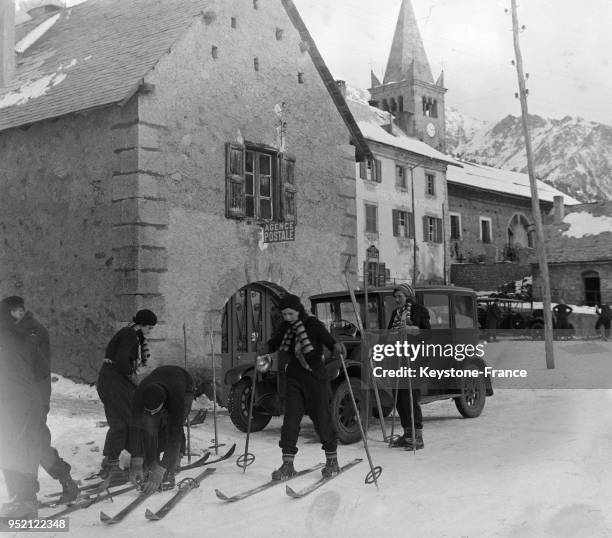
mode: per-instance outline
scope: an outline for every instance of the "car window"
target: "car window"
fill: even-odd
[[[423,293],[423,305],[429,310],[431,328],[450,328],[450,319],[449,300],[447,294],[435,293]]]
[[[471,295],[453,295],[453,308],[456,328],[474,328],[475,324],[474,320],[473,299]]]

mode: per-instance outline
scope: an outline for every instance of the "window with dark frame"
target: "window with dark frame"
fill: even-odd
[[[396,187],[403,189],[407,189],[406,167],[400,165],[396,165]]]
[[[226,149],[226,217],[241,219],[245,218],[263,221],[294,221],[296,217],[296,194],[294,174],[295,166],[295,159],[289,156],[247,145],[229,143]]]
[[[491,220],[488,218],[484,218],[480,217],[480,238],[483,243],[491,243],[492,239],[491,228]]]
[[[426,173],[425,175],[426,181],[426,194],[429,195],[435,196],[436,192],[435,185],[435,175],[430,173]]]
[[[438,117],[437,106],[437,100],[423,96],[422,99],[422,103],[423,115],[429,117],[436,118]]]
[[[396,210],[392,210],[393,228],[393,233],[394,237],[412,238],[414,236],[413,217],[412,213],[404,210]]]
[[[461,239],[461,224],[460,215],[456,214],[450,214],[450,239],[453,240],[453,239],[457,240]]]
[[[377,205],[365,203],[365,229],[366,233],[378,233],[377,218]]]
[[[382,162],[377,159],[374,160],[368,160],[359,163],[360,173],[360,178],[366,180],[382,183]]]
[[[442,219],[435,217],[428,216],[424,216],[423,219],[424,237],[424,241],[428,242],[437,243],[443,243],[442,230]]]

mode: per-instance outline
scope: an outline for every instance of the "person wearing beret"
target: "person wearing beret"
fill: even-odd
[[[336,341],[327,330],[322,322],[315,317],[307,314],[299,298],[295,295],[288,294],[280,298],[279,307],[284,321],[271,339],[258,350],[262,353],[279,351],[287,354],[288,358],[287,368],[286,403],[279,445],[282,451],[282,466],[272,473],[272,480],[285,480],[295,475],[294,458],[298,451],[297,443],[301,421],[305,413],[309,415],[322,444],[326,457],[326,464],[322,471],[323,476],[330,477],[340,472],[337,457],[337,435],[331,419],[331,389],[324,362],[323,346],[342,357],[346,357],[346,350],[343,344]]]
[[[132,457],[129,478],[133,483],[142,485],[143,492],[149,494],[157,491],[163,482],[174,487],[174,475],[179,467],[182,454],[185,449],[185,437],[183,427],[191,409],[194,397],[194,381],[190,373],[180,366],[166,365],[155,369],[141,381],[134,394],[132,409],[132,424],[130,430],[130,452]],[[164,457],[159,461],[160,452]]]
[[[420,390],[416,389],[411,390],[399,389],[396,396],[397,402],[397,408],[404,434],[392,443],[392,447],[402,447],[407,450],[420,449],[424,448],[422,413],[420,402]],[[396,286],[393,293],[397,306],[393,312],[387,329],[403,329],[412,327],[416,329],[430,329],[430,318],[428,310],[416,302],[416,297],[413,287],[407,284],[401,284]],[[414,412],[415,439],[412,435],[413,417],[411,410],[410,398],[412,392],[412,405]]]
[[[103,486],[105,488],[128,481],[128,473],[119,467],[119,455],[123,449],[128,449],[128,437],[131,420],[132,399],[136,388],[136,375],[139,367],[146,364],[149,352],[146,337],[157,323],[157,317],[152,311],[144,309],[138,311],[131,322],[116,333],[107,345],[105,357],[97,381],[97,391],[102,402],[109,428],[106,435],[103,451],[103,458],[100,476],[104,479]]]

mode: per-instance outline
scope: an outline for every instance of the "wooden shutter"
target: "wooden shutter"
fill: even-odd
[[[393,233],[393,236],[398,237],[399,235],[399,211],[397,210],[392,210]]]
[[[442,231],[443,233],[443,229],[442,227],[443,223],[442,219],[438,218],[435,219],[436,225],[436,242],[438,243],[442,243],[443,241],[443,236]]]
[[[414,214],[412,213],[408,213],[408,217],[407,219],[409,228],[408,237],[413,238],[415,237],[415,227]]]
[[[376,161],[375,159],[375,169],[373,166],[373,172],[375,171],[375,181],[380,182],[378,183],[382,182],[382,165],[381,161],[377,159]]]
[[[287,154],[279,154],[279,165],[280,174],[279,183],[279,213],[281,221],[297,221],[297,205],[295,179],[295,156]]]
[[[360,178],[363,179],[367,179],[367,163],[364,161],[359,163]]]
[[[428,228],[428,218],[427,216],[423,216],[423,231],[424,235],[423,236],[425,242],[429,241]]]
[[[226,143],[226,218],[245,218],[245,146],[235,143]]]
[[[385,286],[386,282],[386,267],[385,263],[378,263],[377,272],[378,272],[377,277],[377,283],[376,285],[380,287]]]

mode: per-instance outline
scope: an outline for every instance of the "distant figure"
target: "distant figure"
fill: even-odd
[[[598,317],[595,327],[596,331],[600,331],[601,339],[605,341],[609,339],[612,319],[612,310],[608,304],[602,303],[596,307],[596,313]]]
[[[485,324],[487,339],[489,341],[496,341],[496,330],[502,315],[498,305],[496,302],[491,302],[488,306],[486,312]]]
[[[565,303],[562,297],[559,302],[552,310],[556,317],[556,330],[565,331],[558,334],[561,336],[565,335],[570,336],[568,331],[572,328],[569,323],[569,316],[574,310]]]

